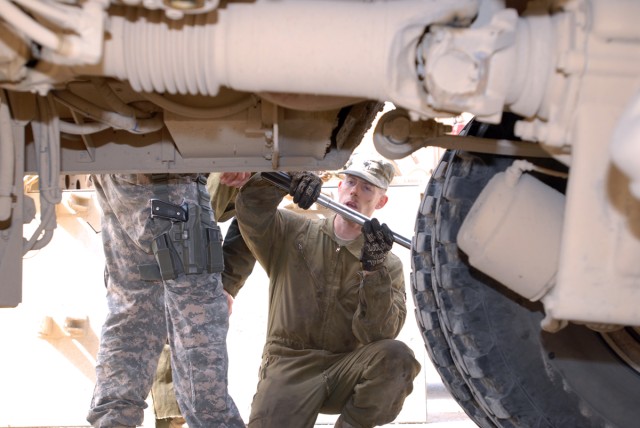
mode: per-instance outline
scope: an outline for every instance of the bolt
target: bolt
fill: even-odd
[[[397,117],[388,121],[383,124],[382,131],[383,135],[387,138],[393,143],[401,143],[406,142],[410,135],[410,120],[406,117]]]

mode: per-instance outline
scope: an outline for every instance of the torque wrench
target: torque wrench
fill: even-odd
[[[334,201],[330,198],[322,194],[321,193],[315,202],[337,213],[346,219],[356,223],[356,224],[363,225],[365,221],[370,220],[368,217],[344,205]],[[272,184],[288,193],[290,188],[291,178],[287,173],[281,172],[262,172],[260,176]],[[408,249],[411,249],[411,240],[392,231],[393,238],[394,242],[399,244]]]

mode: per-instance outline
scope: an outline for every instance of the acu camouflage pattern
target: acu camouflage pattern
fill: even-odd
[[[222,278],[224,289],[231,295],[235,297],[244,284],[254,268],[256,261],[241,235],[235,216],[235,199],[239,190],[235,188],[224,185],[220,182],[221,173],[210,173],[206,185],[210,198],[210,202],[216,221],[221,222],[231,221],[224,239],[223,247],[224,267]],[[167,420],[183,418],[178,406],[174,389],[172,371],[169,363],[171,354],[169,346],[165,346],[163,350],[152,387],[152,391],[154,411],[157,420]]]
[[[149,394],[161,351],[167,340],[172,350],[173,380],[179,404],[190,428],[245,427],[234,402],[227,392],[227,375],[228,361],[226,345],[228,326],[228,307],[219,273],[180,275],[174,280],[143,281],[140,277],[138,266],[156,263],[150,246],[154,238],[172,228],[171,221],[150,218],[150,199],[156,197],[150,175],[102,175],[93,177],[99,201],[103,211],[102,234],[106,265],[108,315],[103,326],[96,368],[97,381],[87,420],[95,427],[133,427],[142,424],[145,400]],[[195,175],[171,175],[167,182],[168,202],[179,204],[200,205],[201,209],[210,211],[209,220],[214,224],[204,186],[197,182]]]

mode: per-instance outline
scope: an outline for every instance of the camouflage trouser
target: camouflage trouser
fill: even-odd
[[[172,353],[173,379],[179,405],[190,428],[233,427],[244,427],[238,411],[227,390],[227,360],[226,337],[228,329],[228,308],[219,273],[181,274],[174,279],[162,280],[141,280],[139,268],[156,262],[150,246],[154,237],[171,230],[173,225],[167,220],[150,219],[149,199],[155,196],[149,175],[106,175],[93,177],[103,213],[102,231],[106,265],[108,314],[103,327],[96,368],[97,381],[87,420],[95,427],[132,427],[142,424],[146,399],[151,387],[161,351],[168,338]],[[204,205],[196,183],[190,177],[172,176],[166,188],[171,202]]]
[[[224,259],[224,269],[222,276],[224,287],[230,294],[235,296],[246,281],[253,269],[256,261],[243,239],[235,217],[229,226],[224,239],[223,249]],[[171,354],[169,347],[165,346],[163,350],[152,387],[153,402],[156,419],[162,420],[166,419],[181,418],[182,415],[178,407],[173,384],[171,367],[169,363]]]

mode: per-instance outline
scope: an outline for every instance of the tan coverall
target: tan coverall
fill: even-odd
[[[383,268],[366,276],[362,274],[359,259],[363,240],[362,236],[348,243],[340,243],[333,231],[333,216],[327,219],[312,219],[277,207],[285,194],[255,175],[241,190],[236,200],[236,216],[245,241],[270,278],[268,326],[258,386],[252,405],[249,428],[313,427],[318,413],[342,414],[345,421],[356,427],[371,427],[393,421],[400,411],[405,398],[412,390],[412,381],[421,369],[411,350],[403,343],[394,339],[398,334],[406,317],[404,282],[401,261],[390,252]]]

